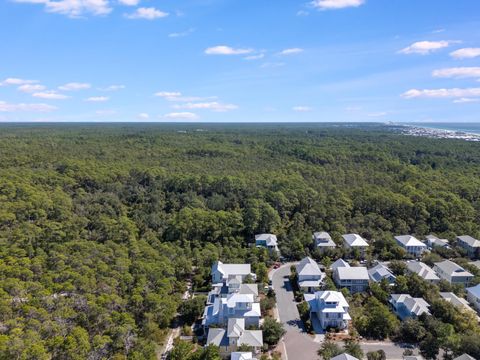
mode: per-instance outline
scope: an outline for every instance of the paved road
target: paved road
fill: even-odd
[[[305,332],[294,300],[293,291],[288,277],[290,273],[290,269],[291,263],[284,265],[278,269],[271,272],[269,276],[272,280],[272,284],[276,294],[278,315],[280,320],[284,325],[286,332],[283,341],[280,345],[280,349],[283,350],[282,359],[287,360],[317,360],[321,358],[316,354],[321,342],[319,336],[313,337],[309,335]],[[390,342],[364,342],[359,343],[365,354],[370,351],[384,350],[388,360],[402,360],[404,349]],[[343,342],[338,344],[342,346]]]
[[[313,338],[305,332],[294,299],[292,288],[288,278],[291,264],[287,264],[272,272],[272,284],[276,293],[277,307],[280,321],[284,324],[286,334],[283,339],[283,344],[285,354],[281,357],[285,360],[318,360],[317,350],[319,349],[319,344],[314,342]]]

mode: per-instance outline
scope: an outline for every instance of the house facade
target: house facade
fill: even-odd
[[[299,262],[296,266],[296,270],[298,278],[298,284],[300,289],[305,292],[313,292],[319,289],[323,283],[325,275],[320,269],[318,265],[314,260],[309,257],[306,257]]]
[[[364,257],[369,245],[367,241],[364,238],[357,234],[344,234],[346,235],[342,235],[342,237],[344,241],[344,247],[349,250],[352,251],[358,251],[361,257]]]
[[[346,329],[351,319],[349,312],[349,306],[345,298],[341,292],[335,291],[319,291],[312,294],[305,294],[304,297],[309,306],[311,317],[317,317],[321,325],[322,329],[334,328],[339,329]]]
[[[334,281],[338,288],[344,288],[348,289],[350,293],[365,292],[369,286],[369,280],[370,278],[366,267],[349,267],[338,267],[334,270],[333,275]]]
[[[409,261],[405,264],[407,265],[407,270],[412,273],[416,274],[424,280],[434,284],[439,282],[440,278],[433,269],[424,263],[419,261]]]
[[[430,305],[422,298],[414,298],[407,294],[392,294],[389,301],[394,311],[398,317],[402,320],[409,318],[417,318],[424,313],[430,315],[429,309]]]
[[[331,236],[326,232],[315,232],[312,237],[314,242],[314,248],[319,250],[322,253],[329,249],[333,249],[336,247],[336,243],[332,240]]]
[[[458,236],[457,239],[457,244],[466,251],[468,256],[471,258],[480,258],[480,240],[478,240],[468,235],[464,235],[462,236]]]
[[[441,278],[447,281],[452,284],[460,284],[464,286],[468,286],[469,282],[473,279],[474,275],[470,273],[463,268],[457,264],[449,260],[445,260],[434,264],[434,270],[439,276]]]
[[[399,236],[395,236],[395,240],[397,244],[405,250],[411,255],[412,255],[416,258],[420,257],[422,253],[426,251],[427,249],[427,245],[420,241],[418,239],[411,235],[403,235]]]
[[[273,234],[257,234],[259,235],[255,235],[255,243],[256,247],[262,247],[266,248],[270,251],[274,252],[278,252],[279,251],[278,246],[277,236]]]
[[[472,287],[470,287],[466,289],[467,293],[467,298],[468,300],[473,306],[480,315],[480,284],[477,285]]]

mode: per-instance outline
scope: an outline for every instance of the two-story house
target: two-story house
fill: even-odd
[[[464,235],[462,236],[458,236],[457,238],[457,242],[458,246],[459,246],[465,250],[470,258],[480,258],[480,240],[478,240],[468,235]]]
[[[407,270],[412,273],[416,274],[423,279],[431,283],[438,283],[440,280],[439,276],[436,273],[433,269],[424,263],[419,261],[407,261],[406,266],[407,264]]]
[[[466,289],[467,293],[467,297],[468,301],[472,304],[479,314],[480,314],[480,284],[477,285],[472,287],[470,287]]]
[[[224,298],[219,297],[215,298],[213,304],[205,306],[202,324],[206,328],[213,324],[225,326],[230,318],[244,318],[246,326],[259,326],[261,314],[260,306],[260,302],[255,302],[254,295],[248,294],[233,293]]]
[[[220,261],[216,261],[212,266],[211,275],[213,284],[221,283],[233,279],[233,278],[240,279],[241,283],[249,275],[256,277],[251,272],[251,268],[250,264],[225,264]]]
[[[346,235],[342,235],[342,237],[344,241],[344,246],[347,250],[352,251],[358,251],[360,255],[360,256],[364,257],[367,249],[368,249],[369,245],[365,239],[359,235],[357,234],[344,234]]]
[[[429,309],[430,305],[422,298],[414,298],[407,294],[392,294],[389,301],[394,311],[398,317],[402,320],[409,318],[416,318],[425,313],[426,314],[430,315]]]
[[[266,248],[270,251],[274,252],[278,252],[279,251],[278,246],[277,236],[273,234],[257,234],[259,235],[255,235],[255,243],[256,247],[262,247]]]
[[[380,282],[385,279],[389,284],[394,284],[396,279],[396,276],[391,272],[389,268],[382,264],[379,264],[374,267],[368,270],[368,273],[371,280],[375,282]]]
[[[434,235],[427,235],[426,238],[425,242],[426,242],[428,248],[432,249],[436,247],[441,248],[449,248],[449,241],[446,239],[441,239],[437,237]]]
[[[452,284],[460,284],[464,286],[468,286],[469,282],[473,279],[474,275],[467,271],[463,268],[457,264],[449,260],[443,260],[445,261],[435,263],[433,268],[435,272],[439,275],[439,277],[445,280]]]
[[[324,252],[328,249],[334,249],[336,246],[336,244],[332,239],[328,232],[315,232],[312,237],[314,242],[314,249],[318,249],[319,251],[323,253]]]
[[[255,353],[259,352],[263,345],[263,335],[261,330],[247,330],[247,324],[243,318],[230,318],[228,321],[227,328],[213,328],[209,329],[206,345],[214,345],[219,347],[220,353],[223,357],[237,350],[240,346],[244,345],[250,347]]]
[[[325,275],[320,269],[318,265],[314,260],[309,257],[306,257],[299,262],[296,266],[296,270],[298,278],[298,282],[299,288],[305,292],[313,292],[321,287],[322,284],[325,277]]]
[[[402,235],[400,236],[395,236],[395,241],[396,239],[397,244],[405,250],[411,255],[412,255],[416,258],[420,257],[422,253],[426,251],[428,246],[413,236],[409,235]]]
[[[309,306],[311,317],[317,317],[321,325],[322,329],[326,330],[327,328],[346,329],[351,318],[348,312],[349,310],[349,306],[345,298],[341,292],[335,291],[319,291],[312,294],[305,294],[304,297]],[[312,319],[313,322],[316,319]]]
[[[349,267],[338,267],[334,270],[333,275],[334,281],[338,288],[346,288],[352,293],[362,292],[366,291],[369,285],[369,280],[370,278],[366,267]]]

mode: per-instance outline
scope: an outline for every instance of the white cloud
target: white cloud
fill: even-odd
[[[452,102],[457,103],[465,103],[480,102],[480,99],[472,98],[458,98],[460,99],[456,99]]]
[[[416,42],[409,46],[399,51],[400,53],[405,54],[418,54],[425,55],[438,50],[448,47],[452,42],[443,40],[441,41],[422,41]]]
[[[161,91],[156,93],[155,92],[154,96],[160,97],[168,99],[172,98],[179,97],[183,94],[179,92],[163,91]]]
[[[77,18],[82,17],[88,15],[100,16],[109,14],[113,10],[110,6],[109,0],[69,0],[53,1],[47,0],[43,1],[33,0],[34,3],[44,3],[47,12],[56,13],[68,16],[68,17]],[[20,0],[20,2],[31,2],[33,1],[28,1]]]
[[[243,58],[246,60],[256,60],[263,59],[265,56],[265,54],[261,53],[262,54],[253,55],[245,57]]]
[[[219,46],[210,47],[205,50],[205,54],[210,55],[242,55],[249,54],[253,52],[253,49],[241,48],[234,48],[227,46],[223,45],[219,45]]]
[[[13,104],[2,101],[0,101],[0,112],[20,112],[18,111],[27,112],[48,112],[53,111],[57,109],[57,107],[51,105],[39,103],[27,103],[29,104],[23,103]]]
[[[58,89],[65,91],[74,91],[87,89],[91,88],[91,84],[87,83],[84,83],[72,82],[58,87],[60,88]]]
[[[187,109],[194,110],[192,109],[211,110],[217,112],[224,112],[232,110],[238,109],[238,106],[233,104],[224,104],[217,102],[206,102],[202,103],[189,103],[178,105],[176,105],[172,106],[176,109]]]
[[[150,117],[148,113],[139,113],[137,116],[138,119],[144,120],[148,120]]]
[[[294,111],[299,112],[309,112],[313,110],[311,107],[307,106],[295,106],[291,109]]]
[[[281,67],[285,65],[285,63],[281,62],[265,62],[259,67],[264,68],[276,68]]]
[[[308,16],[309,14],[309,12],[304,10],[300,10],[295,14],[298,16]]]
[[[36,92],[32,94],[33,97],[51,100],[63,100],[69,98],[69,96],[64,95],[52,90],[53,91]]]
[[[458,50],[457,50],[450,53],[450,56],[456,59],[462,59],[479,57],[480,55],[480,48],[463,48]]]
[[[312,6],[321,10],[339,9],[351,7],[358,7],[364,4],[366,0],[315,0],[310,3],[311,5]]]
[[[182,32],[171,33],[167,36],[171,38],[176,38],[188,36],[189,35],[195,31],[195,29],[191,28],[187,30]]]
[[[17,78],[8,78],[0,82],[0,86],[16,85],[16,86],[29,84],[33,84],[39,82],[35,80],[28,80]]]
[[[173,112],[164,115],[161,117],[168,119],[181,120],[179,119],[188,120],[195,120],[199,118],[200,117],[196,114],[191,112]]]
[[[451,88],[447,89],[425,89],[421,90],[417,89],[412,89],[402,94],[402,97],[409,99],[412,98],[465,98],[480,97],[480,88]]]
[[[153,7],[145,8],[147,7],[140,7],[142,8],[137,8],[136,11],[130,14],[125,14],[125,17],[131,19],[140,19],[155,20],[155,19],[167,17],[170,13],[164,12]]]
[[[456,67],[454,68],[450,68],[440,69],[433,71],[432,75],[435,77],[448,78],[480,78],[480,67]]]
[[[300,48],[288,48],[290,49],[285,49],[280,52],[279,55],[290,55],[302,53],[304,50]]]
[[[126,86],[124,85],[111,85],[104,88],[100,88],[97,90],[104,91],[116,91],[121,90],[126,88]]]
[[[137,6],[140,2],[140,0],[118,0],[120,4],[127,6]]]
[[[93,96],[95,97],[90,97],[85,99],[85,101],[90,102],[105,102],[109,100],[109,97],[103,96]]]
[[[46,87],[42,85],[38,84],[25,84],[18,87],[18,90],[22,92],[29,93],[42,91],[46,89]]]

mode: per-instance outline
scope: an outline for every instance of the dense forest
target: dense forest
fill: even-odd
[[[53,125],[1,125],[0,135],[0,359],[153,359],[177,310],[187,279],[191,278],[196,289],[208,289],[210,266],[214,260],[250,262],[257,271],[268,257],[267,252],[250,247],[255,233],[270,232],[277,234],[283,256],[296,259],[310,253],[312,231],[325,230],[338,240],[342,233],[357,232],[368,239],[388,244],[393,235],[412,233],[420,236],[431,233],[451,239],[462,233],[480,237],[480,144],[461,141],[418,138],[401,135],[395,127],[371,124],[341,126],[332,124],[260,125],[165,124],[161,125]]]

